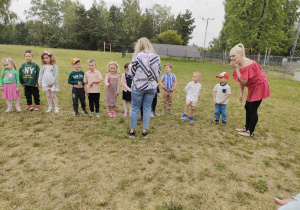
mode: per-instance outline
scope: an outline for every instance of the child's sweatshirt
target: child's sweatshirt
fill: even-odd
[[[39,67],[35,62],[25,62],[27,63],[23,63],[19,70],[20,83],[23,85],[27,86],[31,86],[36,87],[34,86],[38,85],[38,80],[40,68]]]

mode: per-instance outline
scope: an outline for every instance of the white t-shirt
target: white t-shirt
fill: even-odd
[[[202,86],[201,85],[199,82],[195,83],[196,82],[192,81],[190,82],[189,82],[185,88],[185,91],[187,95],[186,94],[186,98],[190,101],[195,103],[198,102],[198,96],[200,92]]]
[[[229,85],[225,84],[226,85],[222,85],[219,83],[214,87],[213,91],[216,92],[216,102],[218,103],[223,100],[226,96],[228,93],[228,95],[231,94],[231,90]],[[223,104],[227,104],[228,100],[227,98]]]

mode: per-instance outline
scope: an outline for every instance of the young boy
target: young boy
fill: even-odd
[[[164,109],[162,113],[162,114],[166,114],[167,110],[171,115],[173,113],[172,108],[173,103],[174,91],[176,87],[177,83],[177,80],[175,75],[171,73],[172,67],[173,66],[169,63],[168,63],[164,65],[164,68],[166,72],[162,77],[160,83],[163,89],[163,105]]]
[[[86,110],[85,94],[84,87],[83,85],[84,73],[81,69],[81,62],[79,58],[74,58],[71,60],[71,64],[73,68],[73,70],[70,74],[68,79],[68,83],[72,85],[73,85],[72,92],[73,107],[74,111],[74,116],[78,116],[79,115],[78,108],[78,99],[80,100],[81,106],[84,114],[88,114],[88,112]]]
[[[89,71],[85,72],[84,77],[84,87],[86,94],[88,97],[89,98],[90,114],[92,117],[94,114],[94,109],[96,113],[96,117],[100,117],[99,110],[100,90],[99,82],[100,84],[102,81],[102,74],[97,70],[96,69],[96,62],[94,59],[90,59],[87,61],[88,65]]]
[[[201,73],[199,72],[194,72],[193,75],[193,81],[189,82],[185,88],[186,96],[186,102],[184,110],[184,114],[182,115],[181,119],[186,119],[187,115],[186,114],[187,112],[189,107],[191,107],[191,113],[189,118],[188,118],[190,122],[194,122],[193,117],[192,117],[194,113],[195,107],[198,101],[198,96],[202,87],[199,81],[201,77]]]
[[[28,104],[27,110],[32,111],[33,109],[37,111],[40,109],[40,98],[38,84],[38,80],[40,68],[39,67],[34,61],[33,63],[33,52],[30,50],[25,50],[24,55],[26,62],[22,64],[22,65],[19,70],[19,76],[21,85],[24,87],[25,94],[27,102],[27,106]],[[32,100],[32,96],[33,96],[35,104],[35,108],[33,107]]]
[[[215,108],[215,124],[218,124],[220,119],[220,113],[222,116],[222,122],[221,124],[225,126],[226,124],[226,119],[227,115],[226,110],[226,105],[228,101],[228,97],[231,93],[231,91],[230,86],[226,83],[229,78],[229,74],[225,72],[223,72],[215,77],[219,78],[220,83],[219,83],[215,86],[213,90],[214,92],[213,96],[214,100]]]

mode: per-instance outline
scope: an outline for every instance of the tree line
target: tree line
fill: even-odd
[[[225,12],[225,20],[221,31],[218,38],[215,38],[210,44],[211,51],[220,52],[228,51],[236,44],[240,42],[246,46],[249,54],[268,53],[272,52],[272,55],[289,55],[295,35],[299,14],[300,0],[262,0],[258,1],[252,0],[247,1],[243,0],[237,0],[233,1],[229,0],[224,0]]]
[[[122,46],[132,46],[135,41],[141,37],[146,37],[154,43],[159,43],[183,45],[187,45],[192,36],[191,35],[195,27],[194,23],[195,19],[192,17],[192,13],[188,10],[175,16],[171,14],[171,7],[155,4],[152,8],[148,8],[143,12],[139,5],[139,0],[122,0],[122,4],[120,7],[113,5],[108,9],[105,0],[94,1],[90,9],[86,9],[84,5],[77,0],[31,0],[30,10],[25,11],[26,17],[26,21],[20,21],[14,13],[10,12],[8,8],[11,4],[11,0],[3,0],[0,4],[0,43],[5,44],[30,45],[72,49],[93,50],[103,50],[103,41],[112,44],[112,51],[121,51]]]

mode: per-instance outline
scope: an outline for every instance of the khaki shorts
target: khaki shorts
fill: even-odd
[[[186,100],[186,104],[188,104],[194,107],[196,106],[197,102],[193,102],[187,99]]]

